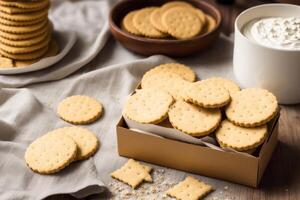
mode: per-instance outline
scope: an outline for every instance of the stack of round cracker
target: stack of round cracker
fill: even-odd
[[[205,80],[197,81],[195,73],[191,68],[182,64],[174,63],[170,63],[157,66],[145,73],[140,84],[142,89],[130,96],[125,106],[123,114],[126,118],[140,123],[153,124],[157,124],[167,119],[174,128],[194,137],[204,137],[214,132],[218,142],[222,148],[230,148],[238,151],[251,152],[263,143],[268,134],[267,125],[277,114],[279,109],[276,97],[271,93],[266,90],[258,88],[252,88],[240,90],[240,87],[232,81],[221,77],[213,77]],[[223,111],[225,115],[221,116]]]
[[[56,44],[52,39],[53,26],[48,18],[48,12],[50,4],[49,0],[26,0],[28,1],[20,0],[0,0],[0,48],[1,62],[0,67],[17,67],[29,65],[36,62],[46,56],[52,56],[57,54],[58,48]]]
[[[30,144],[26,150],[25,155],[25,160],[27,165],[35,172],[43,174],[51,174],[59,171],[63,169],[73,162],[86,159],[90,157],[98,150],[99,146],[99,142],[95,134],[87,129],[78,127],[66,127],[62,128],[56,129],[38,138]]]
[[[129,12],[123,19],[121,24],[121,28],[126,31],[130,33],[138,36],[142,36],[152,38],[164,38],[187,39],[192,38],[198,35],[202,35],[211,31],[216,27],[216,22],[213,17],[205,13],[201,10],[186,2],[182,1],[172,1],[164,4],[160,7],[147,7]]]

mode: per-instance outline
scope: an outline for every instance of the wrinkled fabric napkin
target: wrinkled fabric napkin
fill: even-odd
[[[30,200],[41,199],[50,195],[67,193],[79,198],[102,192],[111,180],[109,174],[123,164],[127,159],[118,156],[117,150],[115,126],[121,116],[122,107],[127,97],[136,86],[145,72],[158,64],[176,61],[164,56],[153,56],[146,58],[133,54],[125,49],[111,38],[105,47],[97,57],[88,65],[74,75],[61,80],[31,85],[26,88],[14,89],[10,88],[0,89],[0,177],[0,199],[15,199]],[[56,128],[70,126],[56,115],[56,109],[59,102],[68,96],[77,94],[88,95],[97,99],[103,103],[105,111],[101,119],[90,125],[82,126],[94,132],[101,142],[100,148],[94,156],[84,161],[74,163],[55,175],[40,175],[31,171],[24,162],[24,153],[28,145],[38,137]],[[176,60],[194,68],[199,78],[206,78],[212,76],[220,76],[232,78],[231,62],[232,52],[232,42],[224,37],[217,41],[216,45],[211,49],[187,58]],[[176,171],[176,176],[180,173]]]
[[[11,76],[0,75],[0,87],[21,87],[30,84],[61,79],[71,74],[84,66],[93,59],[104,46],[109,36],[108,19],[108,15],[110,8],[115,1],[116,0],[83,0],[79,1],[59,0],[53,0],[51,6],[49,17],[53,23],[56,30],[65,31],[74,31],[77,35],[77,41],[66,57],[58,63],[46,69],[34,72],[18,75],[9,75]]]

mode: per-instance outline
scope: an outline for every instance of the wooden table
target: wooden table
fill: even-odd
[[[294,106],[282,106],[279,129],[279,143],[275,151],[263,178],[259,189],[255,189],[235,184],[224,183],[223,187],[218,184],[218,188],[227,188],[229,184],[229,189],[227,189],[226,196],[224,194],[224,199],[246,200],[251,199],[255,200],[259,199],[266,200],[283,200],[287,199],[292,200],[296,200],[300,199],[300,106],[296,105]],[[261,4],[263,2],[256,0],[237,0],[237,4],[233,6],[217,5],[217,7],[221,10],[223,17],[223,25],[222,23],[223,32],[227,35],[233,32],[234,22],[235,19],[239,13],[249,7]],[[49,200],[61,200],[66,199],[70,200],[75,198],[68,195],[60,195],[47,198]],[[213,0],[206,0],[214,4],[215,4]]]

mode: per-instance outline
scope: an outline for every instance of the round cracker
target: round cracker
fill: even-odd
[[[225,147],[234,149],[238,151],[245,151],[256,148],[257,147],[261,144],[262,144],[265,139],[267,135],[267,126],[265,125],[259,127],[251,128],[246,128],[234,125],[234,124],[227,120],[223,120],[219,128],[216,132],[216,138],[217,140],[223,148]]]
[[[206,25],[203,30],[202,32],[204,33],[208,33],[215,29],[216,25],[216,20],[211,16],[207,14],[205,15],[206,19]]]
[[[75,160],[81,160],[89,158],[91,156],[98,150],[99,146],[99,142],[95,134],[90,131],[87,129],[82,128],[78,127],[63,127],[65,128],[60,128],[55,130],[50,133],[53,134],[59,134],[67,136],[71,138],[76,144],[78,149],[77,150],[77,154]]]
[[[175,38],[180,39],[188,39],[193,37],[199,34],[202,28],[202,25],[200,20],[196,13],[191,11],[189,8],[181,7],[176,7],[169,9],[163,13],[162,18],[162,22],[163,26],[167,28],[168,33]]]
[[[42,21],[47,21],[48,16],[43,17],[45,18],[39,18],[35,20],[29,21],[13,21],[2,18],[0,18],[0,23],[8,26],[18,27],[21,26],[27,26],[36,24],[41,22]]]
[[[0,57],[0,68],[9,68],[14,67],[13,60],[8,58],[2,57]]]
[[[52,35],[53,34],[48,34],[46,38],[44,40],[39,43],[30,45],[30,46],[21,47],[17,47],[4,44],[5,43],[0,43],[0,47],[2,53],[2,51],[9,53],[10,54],[24,54],[34,52],[44,48],[47,47],[51,39]]]
[[[24,34],[34,32],[38,30],[43,28],[43,27],[47,26],[48,20],[46,20],[32,25],[20,26],[15,27],[6,25],[0,23],[0,30],[4,32],[16,34]]]
[[[4,57],[10,58],[14,60],[32,60],[37,59],[41,57],[46,53],[48,49],[48,45],[44,47],[43,48],[33,52],[28,53],[16,54],[9,53],[5,51],[3,51],[0,47],[0,54]]]
[[[54,134],[47,134],[37,139],[29,145],[25,153],[25,160],[28,166],[34,171],[43,174],[49,174],[57,172],[69,165],[75,159],[77,152],[77,146],[73,140],[67,136]]]
[[[234,82],[231,80],[220,77],[212,77],[207,79],[204,81],[210,82],[215,85],[217,86],[221,86],[223,87],[229,92],[230,96],[231,96],[237,92],[240,91],[240,87]]]
[[[173,97],[166,92],[160,90],[154,89],[146,89],[138,90],[132,95],[128,99],[125,105],[123,113],[125,117],[134,121],[145,124],[155,124],[159,123],[165,119],[166,119],[169,108],[173,102]]]
[[[134,10],[136,11],[132,11],[127,14],[123,19],[121,23],[122,28],[126,30],[128,32],[135,35],[142,35],[140,31],[135,27],[133,23],[133,19],[135,15],[138,11],[139,10]]]
[[[186,93],[188,98],[187,97],[187,101],[195,104],[205,108],[218,108],[222,107],[226,105],[230,102],[230,97],[229,93],[223,86],[215,84],[212,81],[208,80],[203,80],[191,84],[191,86],[187,89]]]
[[[161,73],[174,73],[180,76],[187,81],[194,82],[196,79],[196,75],[194,71],[189,67],[183,64],[175,63],[165,63],[167,64],[162,64],[155,67],[150,70],[144,74],[144,77],[154,75],[152,74]]]
[[[154,7],[147,7],[142,9],[141,9],[134,15],[133,19],[133,23],[136,29],[145,36],[153,38],[162,38],[167,37],[167,35],[161,32],[154,27],[153,26],[150,21],[150,16],[153,11],[160,8]]]
[[[185,80],[178,75],[174,73],[164,72],[160,72],[158,73],[154,73],[149,75],[145,74],[142,79],[141,84],[142,88],[155,88],[163,90],[173,96],[174,99],[179,100],[187,100],[186,89],[190,86],[191,82]]]
[[[41,60],[41,59],[50,57],[55,56],[57,55],[59,51],[59,47],[56,41],[54,40],[56,39],[52,39],[49,45],[49,47],[47,51],[41,58],[33,60],[20,60],[15,61],[14,66],[17,67],[26,67],[35,63]]]
[[[151,13],[150,17],[150,21],[152,25],[153,26],[158,30],[164,33],[167,33],[168,32],[166,28],[163,25],[161,19],[162,15],[164,12],[165,11],[161,8],[157,9],[156,9]]]
[[[42,42],[46,40],[47,40],[48,35],[51,34],[51,31],[48,31],[36,37],[23,40],[12,40],[1,37],[0,38],[0,43],[2,43],[9,46],[18,47],[26,47],[34,45]]]
[[[36,37],[41,35],[48,31],[53,29],[53,26],[51,22],[49,20],[49,23],[48,23],[40,29],[37,30],[33,32],[21,34],[9,33],[1,31],[0,32],[0,37],[5,38],[11,40],[24,40]]]
[[[10,7],[14,7],[23,9],[27,9],[42,8],[47,7],[45,6],[49,5],[49,0],[43,0],[27,1],[12,1],[0,0],[0,5],[3,6]]]
[[[2,18],[13,21],[29,21],[36,20],[40,18],[43,18],[48,15],[48,9],[44,9],[37,11],[33,12],[20,14],[14,15],[9,14],[2,12],[1,13],[0,18]]]
[[[49,2],[47,6],[47,4],[43,7],[38,7],[28,8],[24,9],[26,8],[21,8],[9,6],[4,6],[0,5],[0,12],[3,12],[9,14],[20,14],[33,12],[41,10],[47,8],[45,7],[49,7]]]
[[[206,17],[206,16],[203,11],[197,8],[194,8],[194,10],[196,14],[199,18],[203,27],[206,25],[206,20],[207,22]]]
[[[57,110],[58,115],[64,120],[70,123],[75,124],[87,124],[91,123],[95,121],[101,117],[103,111],[103,107],[102,104],[93,98],[88,96],[78,95],[74,95],[76,96],[72,96],[68,97],[61,102],[59,104]]]
[[[221,120],[221,113],[219,109],[207,109],[182,101],[178,101],[172,105],[170,109],[168,114],[169,116],[169,120],[173,127],[185,133],[195,137],[199,137],[208,135],[216,129]]]
[[[235,124],[244,127],[254,127],[259,126],[265,124],[271,120],[277,113],[278,109],[278,103],[275,96],[273,94],[266,90],[258,88],[247,88],[249,89],[244,89],[236,93],[232,97],[232,101],[226,109],[226,115],[229,120]]]

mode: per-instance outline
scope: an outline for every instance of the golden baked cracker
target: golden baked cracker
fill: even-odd
[[[235,124],[240,126],[247,127],[254,127],[259,126],[265,124],[271,120],[277,113],[279,109],[278,104],[276,98],[273,94],[266,90],[258,88],[247,88],[249,89],[244,89],[236,93],[232,97],[232,101],[226,109],[226,115],[229,120]]]
[[[43,174],[49,174],[54,173],[59,171],[67,166],[75,159],[77,151],[77,146],[73,140],[67,136],[54,134],[47,134],[37,139],[30,144],[26,150],[25,155],[25,160],[28,166],[34,171]]]
[[[230,102],[230,96],[228,91],[221,85],[216,84],[213,82],[209,80],[203,80],[191,84],[191,86],[186,90],[187,100],[187,101],[195,104],[205,108],[218,108],[222,107],[226,105]]]
[[[40,18],[43,18],[48,15],[48,9],[43,9],[41,10],[29,13],[17,14],[13,15],[2,12],[1,13],[0,18],[2,18],[13,21],[29,21],[36,20]]]
[[[136,29],[145,36],[153,38],[162,38],[167,37],[167,35],[161,32],[154,27],[152,25],[150,21],[150,16],[153,11],[159,8],[155,7],[147,7],[142,9],[141,9],[134,15],[133,19],[133,23]]]
[[[163,90],[167,92],[171,95],[172,95],[174,99],[179,100],[187,100],[186,89],[190,86],[191,82],[185,80],[180,76],[178,74],[167,72],[157,72],[159,73],[155,73],[148,75],[147,74],[143,76],[141,83],[142,88],[155,88]]]
[[[204,33],[208,33],[215,29],[216,25],[216,20],[211,16],[207,14],[205,15],[206,19],[206,23],[205,27],[204,27],[202,32]]]
[[[43,0],[27,1],[14,1],[0,0],[0,4],[1,6],[10,7],[14,7],[23,9],[27,9],[42,8],[47,7],[49,4],[49,0]]]
[[[216,138],[222,147],[226,147],[234,149],[238,151],[245,151],[256,148],[257,147],[261,144],[262,144],[265,139],[267,135],[267,126],[265,125],[258,127],[250,128],[246,128],[235,125],[229,121],[225,120],[221,122],[221,126],[219,128],[216,132]]]
[[[71,138],[76,144],[78,149],[77,150],[77,154],[75,160],[81,160],[89,158],[91,156],[98,150],[99,146],[99,142],[95,134],[90,131],[87,129],[82,128],[73,126],[74,127],[66,127],[57,129],[51,132],[51,134],[59,134],[67,136]]]
[[[169,116],[169,120],[173,127],[185,133],[195,137],[200,137],[205,136],[209,134],[215,130],[218,126],[221,120],[221,113],[219,109],[207,109],[182,101],[178,101],[173,104],[169,110],[168,114]]]
[[[140,90],[137,90],[136,93],[130,96],[125,104],[123,113],[127,118],[139,123],[156,124],[162,121],[167,117],[169,108],[173,102],[172,96],[162,90],[152,89],[144,89]]]
[[[43,48],[33,52],[28,53],[16,54],[9,53],[5,51],[3,51],[0,47],[0,55],[2,55],[4,57],[10,58],[14,60],[32,60],[37,59],[41,57],[46,53],[48,49],[48,45],[44,47]]]
[[[126,30],[126,31],[135,35],[142,35],[140,31],[136,28],[135,27],[133,24],[133,19],[135,15],[138,11],[139,10],[134,10],[136,11],[132,11],[127,14],[123,19],[121,23],[122,28]]]
[[[205,196],[213,190],[212,186],[209,185],[197,179],[190,176],[188,176],[182,181],[168,190],[166,193],[166,194],[179,200],[196,200],[204,198]]]
[[[191,4],[184,1],[171,1],[169,2],[168,2],[162,5],[161,7],[164,11],[165,10],[176,7],[183,7],[194,8],[192,4],[191,6]]]
[[[203,28],[206,24],[206,20],[207,22],[206,17],[206,16],[203,11],[197,8],[194,8],[194,10],[196,14],[199,18],[201,22]]]
[[[0,30],[4,32],[18,34],[29,33],[34,32],[38,30],[43,28],[43,27],[47,26],[48,20],[47,20],[31,25],[21,26],[17,26],[17,27],[5,25],[0,23]]]
[[[52,31],[53,27],[53,26],[51,22],[49,20],[49,23],[48,23],[40,29],[37,30],[33,32],[21,34],[10,33],[6,32],[0,31],[0,37],[5,38],[11,40],[24,40],[36,37],[47,32],[51,29]]]
[[[47,7],[49,7],[49,4],[42,7],[28,8],[24,9],[26,8],[21,8],[9,6],[4,6],[0,5],[0,12],[3,12],[9,14],[21,14],[33,12],[41,10]]]
[[[147,170],[143,165],[136,161],[132,159],[129,159],[125,165],[124,165],[119,169],[111,173],[111,177],[121,181],[129,185],[134,189],[144,181],[152,182],[152,180],[151,176]]]
[[[17,60],[14,62],[14,66],[17,67],[25,67],[35,63],[39,61],[44,58],[51,57],[57,55],[59,51],[59,48],[57,42],[56,43],[55,39],[52,39],[49,45],[49,47],[46,53],[40,58],[33,60]]]
[[[36,37],[22,40],[12,40],[4,38],[0,36],[0,43],[2,43],[9,46],[18,47],[25,47],[34,45],[42,42],[46,40],[47,40],[48,35],[51,34],[51,31],[48,31]]]
[[[224,87],[229,93],[231,97],[234,93],[235,93],[239,91],[240,91],[240,87],[234,82],[231,80],[220,77],[212,77],[207,79],[204,81],[210,82],[215,85],[217,86],[221,86]]]
[[[188,39],[193,37],[199,34],[202,28],[202,25],[200,20],[198,16],[188,8],[182,7],[176,7],[169,9],[163,13],[162,17],[162,21],[163,25],[167,28],[169,34],[175,38],[180,39]]]
[[[194,82],[196,79],[196,75],[194,71],[189,67],[183,64],[175,63],[165,63],[167,64],[162,64],[155,67],[148,71],[144,74],[144,77],[150,76],[154,74],[162,72],[163,73],[167,72],[177,74],[187,81],[192,82]]]
[[[102,104],[93,98],[88,96],[78,95],[74,95],[76,96],[72,96],[68,97],[59,103],[57,110],[58,115],[64,120],[70,123],[75,124],[88,124],[93,122],[100,118],[102,114],[103,110],[103,108]]]
[[[0,18],[0,24],[4,24],[4,25],[16,27],[23,26],[27,26],[39,23],[42,21],[47,21],[48,17],[49,16],[44,16],[46,17],[35,19],[37,20],[27,21],[13,21],[2,18]]]
[[[14,67],[14,65],[13,60],[8,58],[2,57],[0,57],[0,68],[9,68]]]
[[[52,36],[52,34],[48,34],[46,38],[42,41],[39,43],[24,47],[18,47],[7,45],[3,43],[0,42],[0,49],[5,52],[12,54],[22,54],[34,52],[44,48],[48,46]]]
[[[162,15],[164,11],[163,9],[159,8],[160,9],[156,9],[151,13],[150,17],[150,21],[153,27],[154,27],[158,30],[164,33],[167,33],[167,29],[163,26],[161,19]]]

